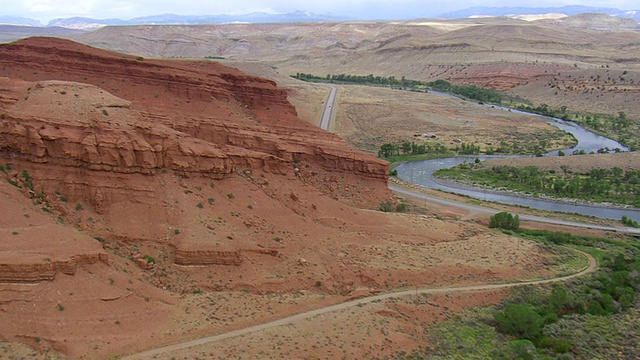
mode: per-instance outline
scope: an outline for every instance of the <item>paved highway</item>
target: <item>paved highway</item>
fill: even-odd
[[[486,214],[492,215],[500,211],[489,208],[473,205],[457,202],[423,194],[389,184],[389,188],[394,192],[433,203]],[[598,225],[564,220],[551,218],[519,214],[521,220],[531,221],[550,224],[609,231],[619,232],[634,235],[640,235],[640,229],[628,227],[618,227]],[[335,106],[337,87],[333,85],[323,85],[328,87],[332,90],[327,98],[320,123],[320,127],[325,130],[329,131],[332,117]]]
[[[490,284],[456,287],[428,288],[420,288],[384,293],[333,305],[289,316],[278,320],[208,337],[186,341],[153,349],[122,357],[122,359],[146,359],[161,355],[169,356],[170,353],[261,331],[293,323],[300,320],[307,319],[324,314],[370,303],[376,301],[420,294],[427,294],[480,291],[530,285],[535,285],[563,281],[593,272],[596,267],[596,260],[589,254],[576,250],[589,259],[589,266],[581,271],[571,275],[544,280],[522,281],[500,284]],[[466,204],[418,193],[389,184],[390,189],[395,192],[434,203],[482,213],[492,214],[497,212],[496,210],[474,205]],[[608,227],[526,215],[520,215],[520,219],[562,225],[613,231],[638,230],[638,229]],[[325,130],[329,129],[337,91],[335,86],[329,85],[331,91],[325,105],[321,121],[321,127]]]
[[[337,91],[337,87],[333,85],[323,85],[330,88],[330,93],[327,98],[323,111],[319,127],[325,130],[330,131],[331,120],[333,115],[333,109],[335,108],[335,104]]]

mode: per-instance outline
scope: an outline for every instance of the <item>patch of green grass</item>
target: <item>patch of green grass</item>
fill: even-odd
[[[583,270],[589,266],[589,259],[582,254],[576,252],[568,248],[558,247],[554,247],[555,252],[556,262],[555,266],[552,266],[555,273],[559,276],[570,275],[579,272]]]
[[[606,253],[605,251],[588,246],[576,245],[571,245],[572,248],[575,248],[582,251],[587,253],[593,256],[598,264],[602,264],[603,258]]]

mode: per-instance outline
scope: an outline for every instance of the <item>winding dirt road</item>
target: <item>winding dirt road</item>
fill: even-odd
[[[274,321],[230,332],[198,339],[183,342],[145,351],[143,352],[122,357],[121,359],[147,359],[157,355],[166,355],[172,352],[220,341],[227,339],[252,333],[285,325],[324,314],[357,306],[361,306],[376,301],[421,294],[435,294],[457,292],[466,292],[481,291],[516,287],[528,285],[536,285],[564,281],[593,272],[596,268],[596,261],[590,254],[573,249],[585,256],[589,259],[589,266],[581,271],[571,275],[548,279],[498,284],[490,284],[455,287],[429,288],[421,288],[385,293],[333,305],[290,316]]]
[[[564,281],[593,272],[596,268],[596,261],[590,254],[573,249],[589,258],[589,266],[577,273],[571,275],[542,280],[522,281],[499,284],[488,284],[456,287],[456,286],[436,288],[417,288],[384,293],[333,305],[293,315],[274,321],[253,326],[225,333],[165,346],[122,357],[122,359],[147,359],[157,355],[166,355],[173,352],[198,346],[212,343],[289,324],[320,315],[353,307],[360,306],[376,301],[421,294],[435,294],[457,292],[469,292],[508,288],[529,285],[536,285]],[[329,128],[337,90],[335,86],[331,86],[331,92],[325,104],[325,109],[321,121],[321,127]],[[389,185],[392,190],[414,196],[422,197],[427,196]],[[429,197],[429,200],[446,201],[448,205],[464,207],[473,205],[462,204],[441,199]],[[494,212],[496,210],[473,206],[477,210]],[[549,220],[544,218],[539,219]]]

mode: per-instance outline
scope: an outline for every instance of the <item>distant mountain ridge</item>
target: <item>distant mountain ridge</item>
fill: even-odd
[[[28,18],[13,16],[6,16],[0,15],[0,24],[3,25],[29,26],[42,26],[42,24],[37,20]]]
[[[126,20],[116,18],[108,19],[97,19],[85,17],[58,18],[50,21],[45,27],[60,27],[81,30],[92,30],[106,26],[145,25],[193,25],[239,23],[281,23],[314,22],[361,21],[368,20],[344,15],[318,14],[301,11],[296,11],[291,13],[277,14],[260,12],[232,15],[227,14],[211,15],[186,15],[166,14],[138,17]],[[560,7],[496,7],[478,6],[442,14],[437,18],[467,18],[476,16],[536,15],[540,14],[559,13],[570,16],[588,13],[599,13],[622,18],[628,18],[640,23],[640,10],[622,10],[614,8],[573,5]],[[22,17],[10,16],[0,16],[0,25],[15,25],[39,27],[43,25],[37,20]],[[408,18],[394,20],[413,20]]]
[[[47,26],[55,26],[79,29],[92,29],[112,25],[188,25],[211,24],[236,23],[275,23],[308,22],[342,21],[350,19],[346,17],[310,13],[301,11],[282,14],[273,14],[261,12],[256,12],[247,14],[233,15],[224,14],[216,15],[199,15],[191,16],[185,15],[165,14],[133,18],[129,20],[113,19],[96,19],[79,17],[55,19],[50,21]]]
[[[640,21],[640,10],[622,10],[614,8],[600,7],[593,7],[577,5],[568,5],[570,6],[556,7],[496,7],[478,6],[442,14],[438,17],[445,18],[467,18],[473,16],[496,16],[519,15],[530,15],[554,13],[561,13],[570,16],[588,13],[601,13],[622,18],[630,18],[636,21]]]

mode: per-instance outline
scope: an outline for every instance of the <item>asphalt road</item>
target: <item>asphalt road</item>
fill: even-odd
[[[596,261],[590,254],[576,250],[589,259],[589,265],[586,269],[571,275],[542,280],[520,281],[510,283],[477,285],[456,287],[426,288],[418,288],[385,293],[333,305],[289,316],[278,320],[208,337],[186,341],[153,349],[122,357],[121,359],[147,359],[157,355],[167,355],[173,352],[212,343],[285,325],[301,320],[357,306],[362,306],[371,302],[412,295],[482,291],[507,288],[528,285],[536,285],[564,281],[593,272],[596,268]],[[390,189],[395,192],[445,206],[449,206],[476,212],[491,214],[499,212],[495,210],[475,205],[466,204],[418,193],[391,185],[388,185]],[[561,225],[581,227],[604,230],[621,231],[621,228],[578,223],[569,221],[525,215],[520,215],[521,220],[535,221]],[[325,130],[329,128],[336,97],[337,88],[330,84],[331,91],[325,105],[321,121],[321,127]]]
[[[491,215],[500,212],[497,210],[480,206],[457,202],[452,200],[448,200],[416,192],[389,184],[388,188],[399,194],[405,195],[431,203],[442,205],[479,213]],[[635,235],[640,235],[640,229],[628,227],[617,227],[600,225],[578,222],[564,220],[552,218],[528,215],[522,214],[518,214],[521,220],[558,225],[590,229],[618,232]]]
[[[333,85],[323,85],[330,88],[330,93],[327,98],[325,102],[325,107],[324,107],[319,127],[325,130],[330,131],[331,120],[333,115],[333,111],[335,107],[335,104],[337,92],[337,87]]]
[[[428,202],[485,214],[492,215],[500,211],[489,208],[473,205],[457,202],[423,194],[389,184],[388,187],[394,192],[415,198],[424,200]],[[618,227],[597,225],[551,218],[519,214],[520,219],[528,221],[581,228],[619,232],[634,235],[640,235],[640,229],[628,227]],[[325,130],[329,131],[332,117],[335,106],[337,91],[337,87],[333,85],[323,84],[332,90],[327,98],[320,123],[320,127]]]

